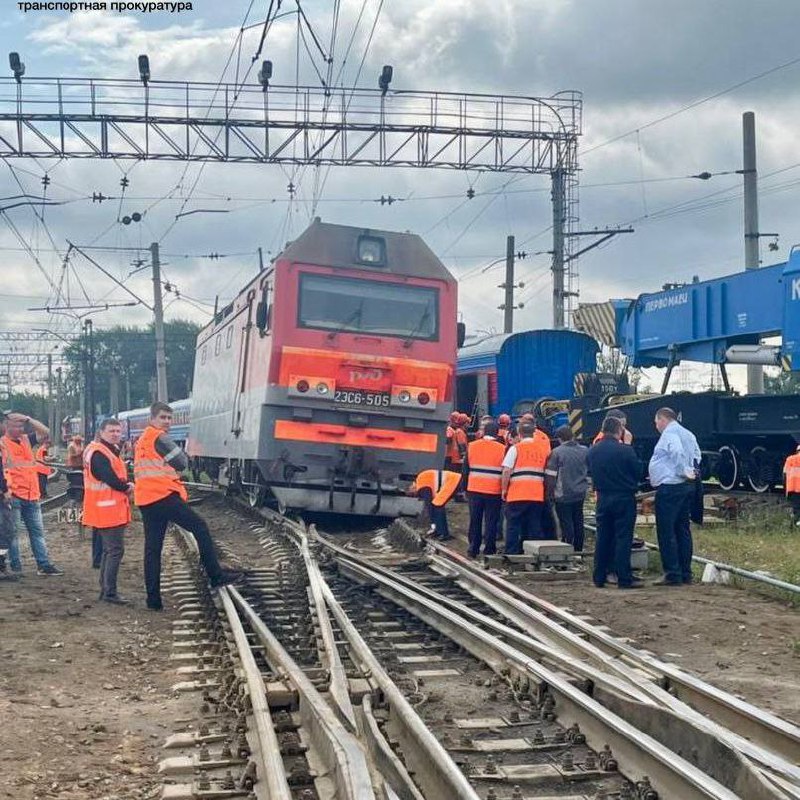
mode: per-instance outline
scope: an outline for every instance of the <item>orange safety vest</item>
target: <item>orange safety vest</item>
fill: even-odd
[[[22,500],[35,501],[41,497],[38,480],[38,469],[29,438],[25,435],[17,442],[4,435],[0,440],[0,451],[2,457],[5,476],[12,495]]]
[[[623,431],[623,439],[621,440],[623,444],[632,445],[633,443],[633,436],[631,432],[626,428]],[[592,442],[593,445],[598,443],[602,439],[605,434],[601,430],[595,437]]]
[[[127,482],[127,470],[122,459],[101,441],[93,441],[85,449],[83,455],[84,498],[83,507],[83,524],[98,529],[116,528],[127,524],[131,521],[130,503],[126,493],[116,490],[96,478],[91,472],[90,466],[93,453],[100,452],[107,457],[116,476],[122,481]]]
[[[522,440],[516,446],[516,461],[512,469],[506,498],[507,502],[532,501],[544,501],[544,484],[545,466],[551,450],[549,439],[542,433],[542,436]]]
[[[444,506],[454,495],[461,481],[461,474],[450,471],[429,469],[419,473],[414,483],[414,487],[418,493],[420,489],[429,489],[433,495],[432,504],[437,507]]]
[[[188,494],[177,471],[166,462],[156,449],[155,444],[162,431],[152,426],[148,425],[136,443],[134,449],[134,501],[137,506],[147,506],[177,492],[184,501],[188,499]]]
[[[505,455],[506,449],[503,443],[497,440],[481,437],[468,445],[468,457],[469,471],[466,491],[482,494],[499,496],[501,492],[502,461]]]
[[[785,462],[783,470],[785,477],[785,488],[786,494],[793,493],[800,493],[800,453],[796,453],[788,457]]]
[[[46,446],[42,445],[37,450],[35,456],[37,463],[37,473],[43,475],[49,476],[51,471],[48,465],[45,464],[45,460],[49,454]]]
[[[454,428],[448,425],[447,434],[447,445],[446,456],[454,466],[459,466],[463,463],[462,448],[466,448],[468,441],[466,433],[462,428]]]

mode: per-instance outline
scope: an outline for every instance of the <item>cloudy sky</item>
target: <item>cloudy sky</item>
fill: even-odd
[[[724,173],[741,168],[741,114],[749,109],[757,114],[761,230],[780,233],[779,252],[770,252],[762,239],[764,264],[784,260],[792,244],[800,240],[800,160],[797,155],[800,61],[796,41],[796,4],[786,0],[669,0],[341,0],[333,67],[343,85],[353,86],[363,57],[359,85],[374,86],[382,63],[394,64],[394,87],[547,96],[570,88],[584,93],[584,126],[580,149],[580,227],[632,224],[636,233],[619,237],[580,260],[581,301],[599,301],[658,289],[663,282],[720,275],[743,268],[741,178],[731,173],[703,181],[687,177],[701,172]],[[329,222],[420,232],[461,281],[462,316],[471,331],[501,329],[501,266],[482,272],[480,268],[503,255],[507,233],[528,253],[550,250],[549,178],[527,175],[506,186],[509,176],[401,169],[300,170],[263,166],[114,162],[8,160],[0,166],[0,197],[41,192],[44,171],[50,175],[47,199],[66,203],[41,210],[46,228],[28,206],[9,210],[0,220],[0,328],[71,327],[70,318],[27,309],[53,303],[49,281],[58,281],[67,241],[111,248],[136,248],[160,240],[167,277],[189,300],[168,295],[167,316],[205,321],[216,295],[228,300],[257,267],[257,247],[271,255],[307,225],[314,210]],[[20,13],[16,0],[0,0],[0,50],[20,52],[29,76],[136,77],[136,56],[148,52],[154,79],[235,80],[235,60],[223,71],[245,17],[250,25],[264,20],[269,0],[194,0],[192,13]],[[297,59],[296,14],[289,14],[271,27],[263,53],[273,61],[275,83],[316,83],[315,67],[303,47]],[[520,261],[518,328],[547,327],[551,321],[549,257],[546,253]],[[84,259],[75,256],[68,271],[70,300],[121,302],[130,299]],[[95,250],[92,257],[145,298],[150,290],[145,272],[129,278],[136,251]],[[303,0],[303,10],[322,43],[330,43],[334,0]],[[147,321],[146,309],[126,307],[94,315],[95,326]],[[254,27],[241,36],[241,59],[246,64],[257,48],[261,28]],[[122,200],[92,203],[93,192],[120,198],[122,176],[130,180]],[[195,214],[174,220],[179,210],[226,209],[226,214]],[[142,223],[125,226],[116,220],[137,211],[146,213]],[[389,194],[406,200],[384,207],[373,200]],[[287,181],[299,187],[295,202],[288,202]],[[0,87],[7,104],[10,86]]]

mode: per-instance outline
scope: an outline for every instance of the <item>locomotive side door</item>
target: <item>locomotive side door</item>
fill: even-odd
[[[269,278],[266,274],[259,283],[258,289],[248,291],[246,317],[242,322],[242,331],[240,342],[236,383],[232,406],[231,431],[237,438],[242,434],[243,399],[248,387],[248,375],[249,363],[254,344],[254,336],[265,336],[270,326],[270,287]]]
[[[253,325],[253,306],[256,293],[254,289],[248,292],[246,317],[238,324],[242,325],[239,350],[233,401],[231,408],[231,431],[235,437],[239,437],[242,431],[241,422],[242,410],[241,403],[246,384],[248,358],[249,354],[249,344],[251,332]]]

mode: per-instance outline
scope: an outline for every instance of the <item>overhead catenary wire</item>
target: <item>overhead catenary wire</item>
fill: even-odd
[[[673,111],[656,118],[606,140],[579,153],[579,157],[582,158],[607,146],[642,131],[663,123],[699,106],[725,95],[745,86],[800,63],[800,55],[755,75],[747,78],[713,93],[693,101]]]

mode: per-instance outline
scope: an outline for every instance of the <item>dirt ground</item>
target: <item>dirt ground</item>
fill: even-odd
[[[165,613],[155,614],[146,610],[141,582],[142,527],[134,523],[120,577],[120,591],[135,602],[129,607],[117,607],[97,602],[97,572],[90,568],[90,540],[79,540],[74,526],[56,521],[54,512],[47,512],[46,523],[52,559],[67,572],[62,578],[38,578],[23,535],[23,562],[28,575],[21,581],[0,583],[0,800],[37,800],[51,797],[66,800],[142,800],[161,796],[161,782],[155,771],[164,739],[174,730],[175,721],[196,717],[197,698],[173,693],[175,663],[169,661],[172,614],[168,599]],[[682,589],[648,589],[632,592],[593,589],[588,577],[566,582],[542,582],[533,577],[524,582],[542,596],[589,615],[646,648],[782,716],[800,723],[800,611],[740,589],[700,585]],[[458,505],[451,509],[451,526],[463,548],[467,508]],[[202,511],[224,528],[231,512],[215,509],[212,501]]]
[[[97,572],[91,568],[90,537],[80,541],[74,525],[56,522],[56,512],[46,512],[45,522],[51,559],[67,573],[62,577],[37,577],[25,533],[22,537],[24,578],[17,582],[0,581],[0,799],[36,800],[40,798],[130,800],[160,797],[161,783],[155,771],[165,737],[173,731],[173,720],[194,716],[198,700],[188,695],[177,696],[169,687],[179,680],[170,661],[172,616],[169,609],[160,614],[146,610],[141,574],[142,552],[141,526],[135,524],[130,534],[119,580],[119,592],[134,601],[131,607],[119,607],[97,601]]]
[[[702,677],[706,680],[800,725],[800,610],[780,601],[761,597],[749,590],[730,586],[699,584],[678,588],[653,587],[625,592],[613,588],[595,589],[588,574],[579,578],[556,581],[537,580],[535,576],[519,579],[520,585],[545,599],[570,608],[574,613],[587,615],[608,626],[614,634],[632,639],[633,643]],[[451,531],[458,549],[466,550],[467,507],[462,504],[451,504],[448,508]]]

